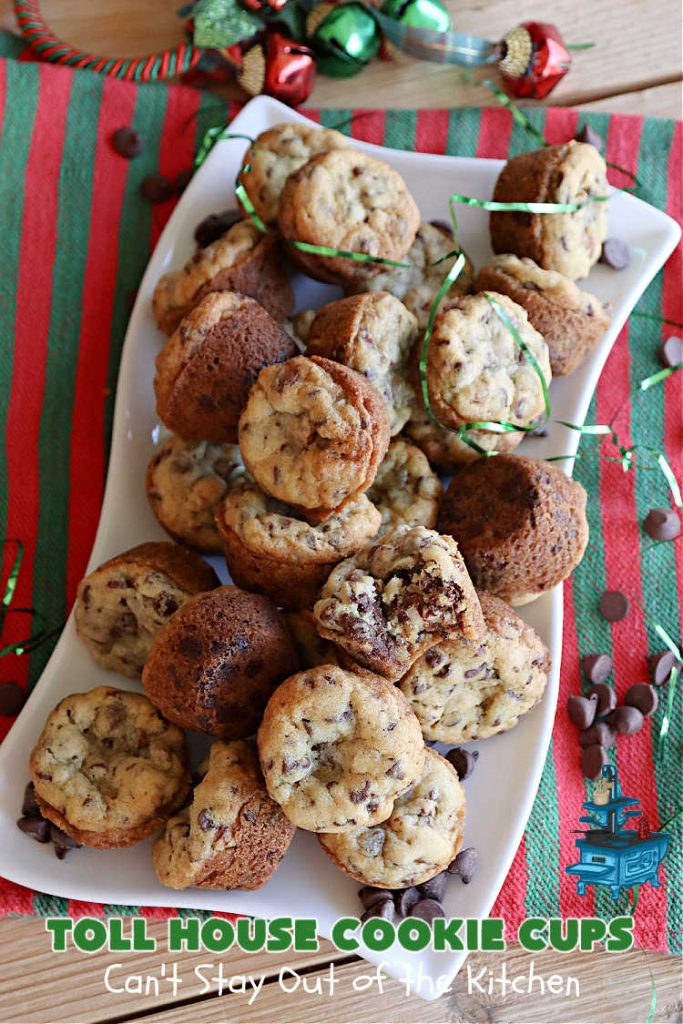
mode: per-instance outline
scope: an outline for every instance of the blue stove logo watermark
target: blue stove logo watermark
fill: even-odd
[[[582,833],[576,841],[580,861],[565,868],[567,875],[576,876],[578,895],[585,895],[587,886],[604,886],[610,889],[614,899],[618,898],[622,890],[649,883],[654,887],[660,887],[659,867],[667,851],[671,837],[668,833],[650,831],[648,820],[639,808],[640,802],[638,798],[623,795],[615,765],[604,765],[591,800],[584,802],[583,809],[588,813],[579,819],[587,827],[574,831]],[[635,817],[640,819],[636,828],[625,828],[626,823]]]

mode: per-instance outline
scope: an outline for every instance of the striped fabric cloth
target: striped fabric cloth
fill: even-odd
[[[152,207],[139,196],[140,179],[157,169],[171,178],[191,165],[195,148],[206,129],[230,115],[218,98],[182,87],[120,83],[88,73],[14,60],[0,61],[0,384],[1,462],[0,527],[3,537],[23,539],[27,551],[15,599],[17,607],[36,607],[50,626],[65,620],[92,546],[102,496],[118,362],[131,302],[148,257],[174,202]],[[646,655],[662,648],[652,628],[658,621],[678,643],[683,543],[654,545],[640,527],[648,508],[670,503],[662,474],[641,469],[624,474],[618,464],[597,458],[595,438],[585,440],[575,474],[588,490],[591,543],[585,560],[565,588],[565,631],[559,707],[553,739],[528,827],[493,913],[505,917],[511,939],[524,916],[613,916],[629,905],[602,892],[581,897],[563,868],[576,860],[573,834],[586,793],[578,765],[577,737],[563,710],[568,695],[581,692],[580,656],[598,651],[612,654],[618,695],[646,677]],[[657,347],[673,328],[633,317],[615,345],[589,412],[589,422],[613,422],[622,444],[648,444],[664,449],[675,472],[680,472],[683,373],[637,396],[636,383],[658,369]],[[533,143],[502,108],[405,111],[307,111],[327,127],[353,119],[345,130],[356,139],[417,151],[500,158],[531,148]],[[638,175],[642,198],[676,216],[681,214],[681,126],[671,121],[591,113],[583,116],[607,141],[607,159]],[[666,745],[659,738],[664,703],[639,735],[620,741],[617,756],[623,791],[638,795],[653,830],[680,808],[680,754],[683,725],[679,693]],[[674,840],[662,870],[662,888],[643,887],[637,906],[635,936],[640,947],[671,951],[681,948],[681,906],[672,880],[683,877],[682,845]],[[0,912],[7,914],[120,913],[121,908],[86,905],[46,896],[0,880]],[[677,252],[640,301],[639,309],[681,322],[681,254]],[[530,119],[552,144],[573,137],[580,119],[577,110],[531,110]],[[31,686],[51,654],[47,644],[27,657],[5,656],[0,661],[0,678]],[[143,155],[129,163],[114,154],[107,140],[113,129],[130,123],[146,140]],[[627,619],[611,626],[597,612],[598,595],[605,588],[626,590],[633,606]],[[8,616],[2,640],[6,645],[26,635],[22,616]],[[146,916],[168,916],[168,910],[129,908]],[[630,184],[616,171],[613,184]]]

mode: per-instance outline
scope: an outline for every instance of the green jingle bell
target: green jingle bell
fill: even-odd
[[[440,0],[385,0],[380,9],[381,13],[396,20],[407,27],[421,28],[441,32],[449,31],[451,27],[451,18],[448,10]]]
[[[375,20],[364,5],[353,1],[334,7],[325,14],[310,33],[308,41],[316,52],[318,69],[322,73],[332,77],[350,77],[356,75],[378,52],[381,40],[380,33]],[[328,6],[324,2],[312,10],[312,15]]]

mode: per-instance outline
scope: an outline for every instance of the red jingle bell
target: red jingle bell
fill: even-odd
[[[502,42],[504,56],[497,64],[507,91],[518,97],[540,99],[546,97],[571,68],[571,57],[557,28],[552,24],[528,21],[507,33]]]
[[[297,106],[306,100],[312,91],[315,74],[315,61],[313,53],[309,48],[274,31],[265,41],[257,44],[245,53],[237,77],[238,83],[251,97],[263,93],[278,99],[291,106]]]

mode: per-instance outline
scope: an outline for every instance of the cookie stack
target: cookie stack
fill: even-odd
[[[95,847],[125,846],[163,830],[152,847],[156,875],[167,886],[254,889],[269,880],[299,827],[315,833],[332,862],[366,887],[416,892],[447,869],[470,881],[457,866],[465,828],[465,795],[456,766],[476,762],[465,750],[447,759],[427,744],[477,742],[513,727],[542,697],[551,663],[546,646],[514,610],[564,580],[582,557],[588,538],[583,489],[550,464],[511,453],[540,414],[551,375],[571,372],[596,344],[609,319],[604,306],[574,283],[596,261],[606,229],[605,203],[547,217],[501,213],[490,218],[495,259],[476,274],[468,259],[433,320],[426,361],[428,409],[418,379],[418,359],[434,297],[457,255],[450,227],[423,220],[402,178],[389,165],[356,150],[338,133],[297,123],[275,126],[255,140],[240,172],[245,219],[217,218],[196,233],[200,246],[183,269],[164,275],[154,292],[153,313],[166,340],[158,355],[154,385],[158,415],[170,434],[148,463],[146,484],[151,510],[173,541],[142,544],[96,568],[78,586],[76,631],[100,666],[142,681],[144,695],[108,686],[67,698],[52,712],[30,760],[39,812],[79,843]],[[591,145],[571,142],[510,160],[496,186],[495,199],[575,204],[605,189],[604,164]],[[299,272],[341,286],[345,297],[294,316],[290,275]],[[187,731],[214,738],[191,781]],[[224,586],[200,555],[223,552],[234,585]],[[482,459],[457,431],[472,422],[478,448],[503,454]],[[444,494],[437,472],[445,468],[457,471]],[[486,421],[507,422],[506,434],[486,429]]]

